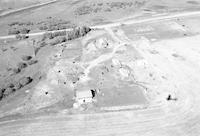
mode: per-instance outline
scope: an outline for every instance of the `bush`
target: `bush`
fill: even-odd
[[[99,3],[96,5],[101,6],[103,5],[103,3]]]
[[[53,39],[48,43],[53,46],[60,43],[58,38],[55,38]]]
[[[72,40],[83,36],[85,35],[90,31],[92,30],[88,27],[84,26],[82,27],[78,27],[74,29],[73,30],[68,32],[67,38],[68,40]]]
[[[22,27],[23,28],[17,27],[15,28],[11,28],[8,30],[8,34],[11,35],[24,34],[28,34],[30,31],[30,29]]]
[[[94,10],[89,6],[85,6],[87,5],[80,7],[75,10],[75,14],[78,15],[84,15],[89,14]]]
[[[16,38],[17,40],[21,40],[29,38],[30,37],[23,34],[22,35],[18,34],[17,33]]]
[[[73,31],[69,31],[67,34],[66,39],[68,40],[72,40],[76,38],[77,38],[74,31],[76,30],[74,29]]]
[[[0,100],[2,100],[3,96],[3,92],[0,91]]]
[[[6,68],[7,71],[11,71],[13,69],[9,67]]]
[[[29,62],[28,60],[28,65],[32,65],[38,63],[38,60],[30,60]]]
[[[20,79],[19,83],[23,86],[24,86],[32,82],[34,80],[30,77],[24,77]]]
[[[97,13],[98,12],[102,10],[102,9],[98,7],[94,9],[93,12]]]
[[[3,97],[3,93],[5,92],[5,89],[4,88],[0,88],[0,101]]]
[[[131,2],[111,2],[110,5],[111,8],[115,8],[119,9],[120,8],[125,8],[130,7],[134,4]],[[137,1],[136,0],[136,2],[137,2]]]
[[[20,85],[19,81],[18,83],[16,83],[14,88],[17,90],[23,87],[21,83]]]
[[[87,33],[91,31],[91,28],[87,27],[88,26],[84,26],[80,28],[80,35],[83,36],[87,34]]]
[[[46,38],[50,39],[53,39],[54,38],[51,32],[48,32],[43,35],[43,39],[48,39]]]
[[[104,10],[105,12],[109,12],[113,11],[109,8],[108,8]]]
[[[16,29],[9,29],[8,31],[8,35],[15,35],[20,33],[20,31]]]
[[[84,26],[83,27],[79,27],[75,28],[72,30],[67,32],[65,31],[56,32],[52,33],[53,32],[45,33],[43,36],[43,40],[47,39],[45,38],[51,39],[49,43],[51,45],[55,45],[60,43],[65,42],[69,40],[71,40],[81,37],[85,35],[90,31],[92,30],[88,27]]]
[[[14,74],[17,74],[21,72],[22,71],[18,68],[14,68],[13,71]]]
[[[21,34],[27,34],[31,31],[29,30],[31,29],[23,28],[19,30]]]
[[[58,30],[66,29],[67,27],[63,25],[57,24],[59,25],[49,25],[47,30],[49,31]]]
[[[12,93],[16,91],[15,90],[14,88],[8,88],[4,91],[3,96],[4,98],[4,96],[8,96]]]
[[[13,22],[9,24],[7,24],[11,27],[16,25],[19,26],[29,26],[34,24],[31,22],[21,22],[15,21],[17,22]]]
[[[51,31],[56,30],[60,30],[68,28],[72,26],[73,26],[75,25],[70,22],[71,21],[66,21],[59,19],[61,20],[57,20],[53,19],[55,20],[51,20],[40,22],[39,25],[40,23],[39,29],[42,30],[46,30]]]
[[[14,88],[14,84],[13,83],[9,83],[6,88]]]
[[[66,42],[67,38],[66,40],[66,37],[62,36],[58,36],[60,37],[57,37],[51,40],[49,44],[51,45],[55,45],[61,43]]]
[[[17,22],[13,22],[7,25],[11,26],[18,25],[21,23]]]
[[[23,61],[28,61],[32,59],[32,56],[29,56],[25,55],[21,57]]]
[[[39,30],[47,30],[49,28],[45,25],[43,25],[39,27]]]
[[[52,33],[52,37],[55,38],[53,37],[64,36],[66,35],[66,31],[64,30],[65,31],[61,31]]]
[[[44,40],[43,42],[43,38],[42,41],[38,43],[38,47],[43,47],[47,45],[47,44]]]
[[[39,51],[41,48],[42,47],[36,47],[35,49],[34,47],[34,51],[35,57]]]
[[[50,32],[46,33],[43,35],[43,39],[49,38],[47,39],[52,39],[59,36],[65,36],[66,35],[66,31],[64,30],[65,31],[54,32]]]
[[[17,66],[20,70],[26,68],[27,66],[27,64],[23,62],[19,62],[17,65]]]

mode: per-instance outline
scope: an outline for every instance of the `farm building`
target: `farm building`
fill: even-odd
[[[75,97],[76,102],[80,104],[80,105],[86,103],[91,103],[93,100],[93,94],[91,90],[89,89],[83,89],[85,90],[77,91],[76,92],[76,99]]]

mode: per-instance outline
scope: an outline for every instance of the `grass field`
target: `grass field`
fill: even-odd
[[[89,0],[82,1],[60,1],[53,4],[48,5],[34,9],[28,10],[5,17],[0,23],[1,30],[0,35],[7,35],[9,28],[8,24],[15,22],[23,23],[30,22],[34,24],[31,28],[32,32],[38,31],[38,23],[41,23],[41,21],[48,21],[48,17],[54,19],[58,21],[61,19],[64,21],[68,21],[76,25],[83,25],[85,24],[90,25],[101,24],[111,22],[116,19],[118,19],[133,16],[131,17],[135,17],[156,14],[178,11],[177,8],[179,8],[179,11],[186,10],[193,10],[198,9],[198,4],[193,4],[187,2],[186,0],[182,1],[178,0],[174,5],[174,1],[158,1],[154,0],[150,2],[145,0],[141,1],[119,1],[121,0],[113,1],[111,0],[107,1],[103,0],[99,1],[94,1],[90,2]],[[175,5],[180,5],[177,7],[173,6]],[[118,12],[118,14],[114,13]]]
[[[16,35],[17,38],[0,40],[0,136],[13,135],[94,135],[108,135],[165,136],[175,136],[186,135],[195,136],[199,134],[199,93],[200,43],[200,22],[199,1],[177,0],[144,0],[140,1],[134,0],[61,0],[51,4],[19,12],[0,18],[0,35]],[[42,1],[27,2],[23,0],[18,3],[14,1],[7,1],[12,3],[13,9],[31,5]],[[7,9],[5,1],[0,1],[0,5]],[[23,35],[33,33],[32,37]]]

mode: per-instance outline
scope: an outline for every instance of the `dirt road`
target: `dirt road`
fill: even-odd
[[[0,123],[0,136],[63,136],[70,135],[79,136],[77,135],[86,136],[109,136],[113,135],[118,136],[168,136],[198,136],[200,133],[199,126],[200,128],[200,96],[199,92],[200,88],[199,83],[200,85],[200,60],[199,62],[200,54],[199,55],[200,49],[198,45],[200,44],[200,36],[196,36],[192,37],[189,37],[164,41],[166,43],[161,42],[155,43],[150,46],[159,52],[159,57],[156,55],[148,52],[149,49],[143,50],[143,54],[145,59],[155,65],[161,70],[169,75],[169,80],[177,85],[177,93],[178,101],[173,101],[151,106],[146,109],[131,111],[127,111],[102,113],[75,115],[69,115],[59,114],[56,116],[49,116],[29,119],[8,121]],[[171,55],[176,50],[178,54],[185,58],[184,60],[175,57]],[[136,49],[142,51],[139,47]]]
[[[8,15],[23,11],[28,10],[35,8],[36,8],[46,5],[57,2],[59,0],[49,0],[51,1],[40,3],[41,4],[37,4],[30,6],[24,7],[22,8],[11,10],[6,11],[0,14],[0,18],[5,16],[9,16]]]
[[[171,15],[171,14],[160,16],[155,16],[150,18],[135,20],[136,19],[129,20],[131,19],[127,20],[125,19],[118,22],[106,24],[104,25],[90,26],[90,28],[95,29],[101,29],[114,27],[119,26],[123,24],[125,25],[132,24],[138,24],[143,23],[154,22],[158,21],[167,20],[175,18],[184,17],[196,16],[200,15],[200,11],[193,11],[193,12],[177,13]],[[3,40],[11,38],[11,39],[16,37],[16,35],[10,35],[6,36],[0,36],[0,40]],[[37,36],[42,35],[48,31],[44,31],[46,32],[40,32],[27,34],[27,36]],[[73,29],[63,29],[65,30],[60,30],[50,31],[47,32],[53,32],[51,33],[62,31],[69,31]]]
[[[59,114],[55,116],[48,116],[37,118],[18,120],[8,121],[0,123],[0,136],[69,136],[123,136],[194,136],[198,136],[200,133],[200,104],[199,106],[200,98],[200,76],[199,78],[200,72],[200,36],[194,36],[176,39],[159,41],[152,44],[146,49],[140,46],[136,48],[143,56],[147,62],[151,63],[154,67],[168,75],[165,82],[169,81],[173,84],[176,85],[174,89],[176,89],[178,101],[167,101],[160,104],[152,105],[146,109],[131,111],[127,111],[103,113],[72,115]],[[148,19],[141,21],[132,21],[127,23],[145,23],[158,20],[170,19],[169,15],[168,17],[156,17],[156,19]],[[176,15],[171,15],[172,18],[187,16],[200,15],[198,11],[193,13],[187,13]],[[152,48],[159,53],[157,54],[153,54],[148,51]],[[102,28],[115,26],[118,24],[108,25],[110,24],[101,26]],[[99,59],[97,64],[103,60]],[[174,52],[178,55],[173,56]]]
[[[89,80],[90,78],[88,76],[90,72],[91,69],[95,67],[99,64],[106,61],[107,60],[111,59],[116,52],[119,48],[120,47],[125,44],[126,44],[126,43],[118,39],[118,37],[114,34],[112,30],[108,28],[106,28],[107,31],[112,37],[116,42],[117,43],[113,45],[114,47],[111,53],[105,54],[102,55],[88,63],[89,66],[84,70],[84,77],[82,77],[80,82],[85,82]]]
[[[48,116],[37,118],[18,120],[8,121],[0,123],[0,136],[63,136],[70,135],[79,136],[77,135],[86,136],[122,136],[174,136],[198,136],[200,133],[199,126],[200,128],[200,92],[199,94],[200,86],[200,69],[200,50],[199,46],[200,42],[200,35],[195,36],[169,40],[164,40],[157,43],[151,44],[150,48],[156,50],[160,53],[156,55],[149,52],[149,47],[147,50],[137,45],[137,50],[141,52],[144,58],[150,63],[158,69],[166,73],[168,80],[175,84],[176,88],[178,101],[171,101],[154,105],[152,105],[146,109],[131,111],[127,111],[103,113],[72,115],[59,114],[55,116]],[[181,59],[172,55],[175,50],[179,57],[186,59]]]

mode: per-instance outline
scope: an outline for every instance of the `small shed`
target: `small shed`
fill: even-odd
[[[91,90],[87,89],[88,90],[76,91],[76,99],[75,99],[77,103],[82,104],[87,103],[91,103],[93,100],[93,95]]]

